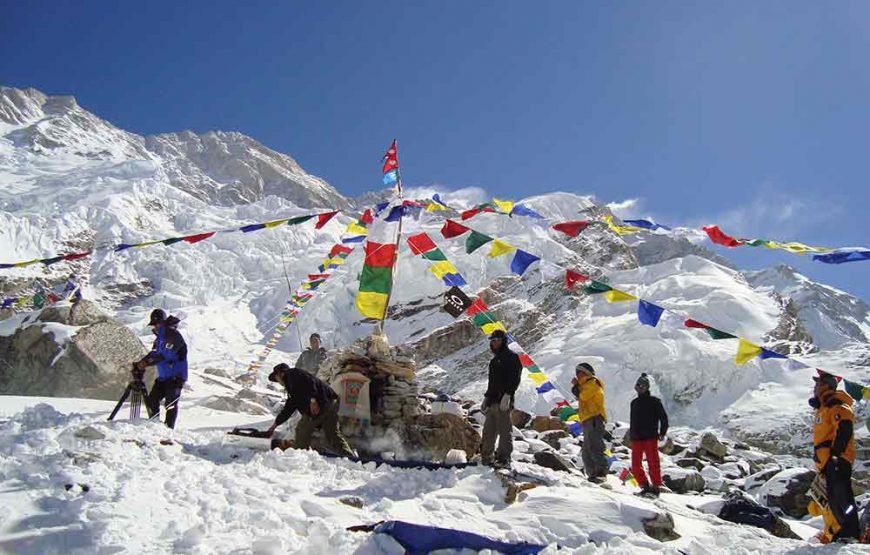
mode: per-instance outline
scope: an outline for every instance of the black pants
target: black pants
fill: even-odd
[[[183,385],[183,381],[174,378],[165,380],[156,380],[153,385],[145,400],[149,418],[159,413],[160,400],[164,400],[164,406],[166,410],[166,418],[165,423],[168,428],[174,428],[178,413],[178,403]]]
[[[840,524],[841,529],[834,539],[845,538],[859,538],[859,528],[858,511],[854,497],[851,481],[852,467],[847,461],[841,459],[836,466],[830,462],[824,468],[829,506],[834,516]]]

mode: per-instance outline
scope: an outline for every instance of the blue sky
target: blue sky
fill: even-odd
[[[675,226],[718,222],[729,233],[831,246],[870,246],[864,215],[868,205],[868,131],[870,127],[870,2],[835,2],[472,2],[81,2],[0,0],[0,84],[36,87],[50,94],[74,94],[84,106],[123,128],[143,134],[183,130],[238,130],[293,156],[310,172],[324,177],[348,196],[379,187],[378,160],[391,138],[399,137],[404,178],[408,185],[477,186],[503,198],[518,198],[556,189],[594,195],[606,202],[638,199],[626,205],[628,215],[651,216]],[[748,269],[786,262],[810,276],[870,299],[870,262],[828,267],[791,254],[747,248],[728,252],[716,250]]]

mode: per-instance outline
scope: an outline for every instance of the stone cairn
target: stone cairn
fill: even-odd
[[[331,354],[318,370],[318,377],[330,383],[342,374],[353,372],[359,373],[370,379],[369,392],[371,403],[371,426],[376,427],[387,427],[395,421],[411,419],[424,412],[418,397],[419,389],[416,379],[416,364],[412,353],[400,347],[390,347],[385,336],[375,333],[371,337],[358,341],[346,349]],[[342,430],[349,435],[360,435],[364,434],[363,426],[349,422],[343,422]]]

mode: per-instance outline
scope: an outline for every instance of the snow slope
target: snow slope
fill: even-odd
[[[53,399],[34,405],[34,399],[4,398],[0,427],[0,551],[8,553],[235,553],[312,553],[399,554],[404,552],[389,538],[345,531],[345,527],[393,519],[472,531],[507,541],[528,541],[549,545],[544,554],[664,553],[698,555],[718,553],[786,553],[797,555],[833,551],[799,541],[777,539],[758,529],[733,525],[690,508],[714,499],[707,497],[666,494],[656,503],[635,496],[611,476],[612,492],[590,484],[581,477],[525,465],[521,468],[549,484],[521,494],[519,503],[505,505],[503,488],[489,469],[472,467],[460,470],[404,470],[323,458],[310,451],[263,452],[223,443],[226,417],[193,409],[186,412],[187,429],[172,432],[158,424],[101,421],[111,404],[88,401]],[[673,513],[679,540],[662,544],[643,534],[641,521],[663,510]],[[338,500],[349,495],[363,499],[363,509],[349,507]],[[858,545],[833,548],[841,555],[864,552]],[[812,534],[813,528],[795,525],[805,535]]]

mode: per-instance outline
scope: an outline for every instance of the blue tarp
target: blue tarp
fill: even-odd
[[[475,463],[456,463],[450,464],[425,461],[403,460],[388,460],[377,457],[347,457],[327,452],[320,452],[321,455],[328,458],[343,458],[355,462],[366,463],[373,462],[378,466],[383,464],[394,467],[401,468],[409,468],[433,470],[451,468],[456,469],[471,466],[479,466]]]
[[[510,555],[536,555],[547,546],[524,543],[510,543],[498,541],[476,534],[452,529],[413,524],[401,521],[387,521],[374,526],[374,532],[389,535],[405,548],[407,555],[424,555],[432,551],[443,549],[471,549],[477,551],[487,549]]]

